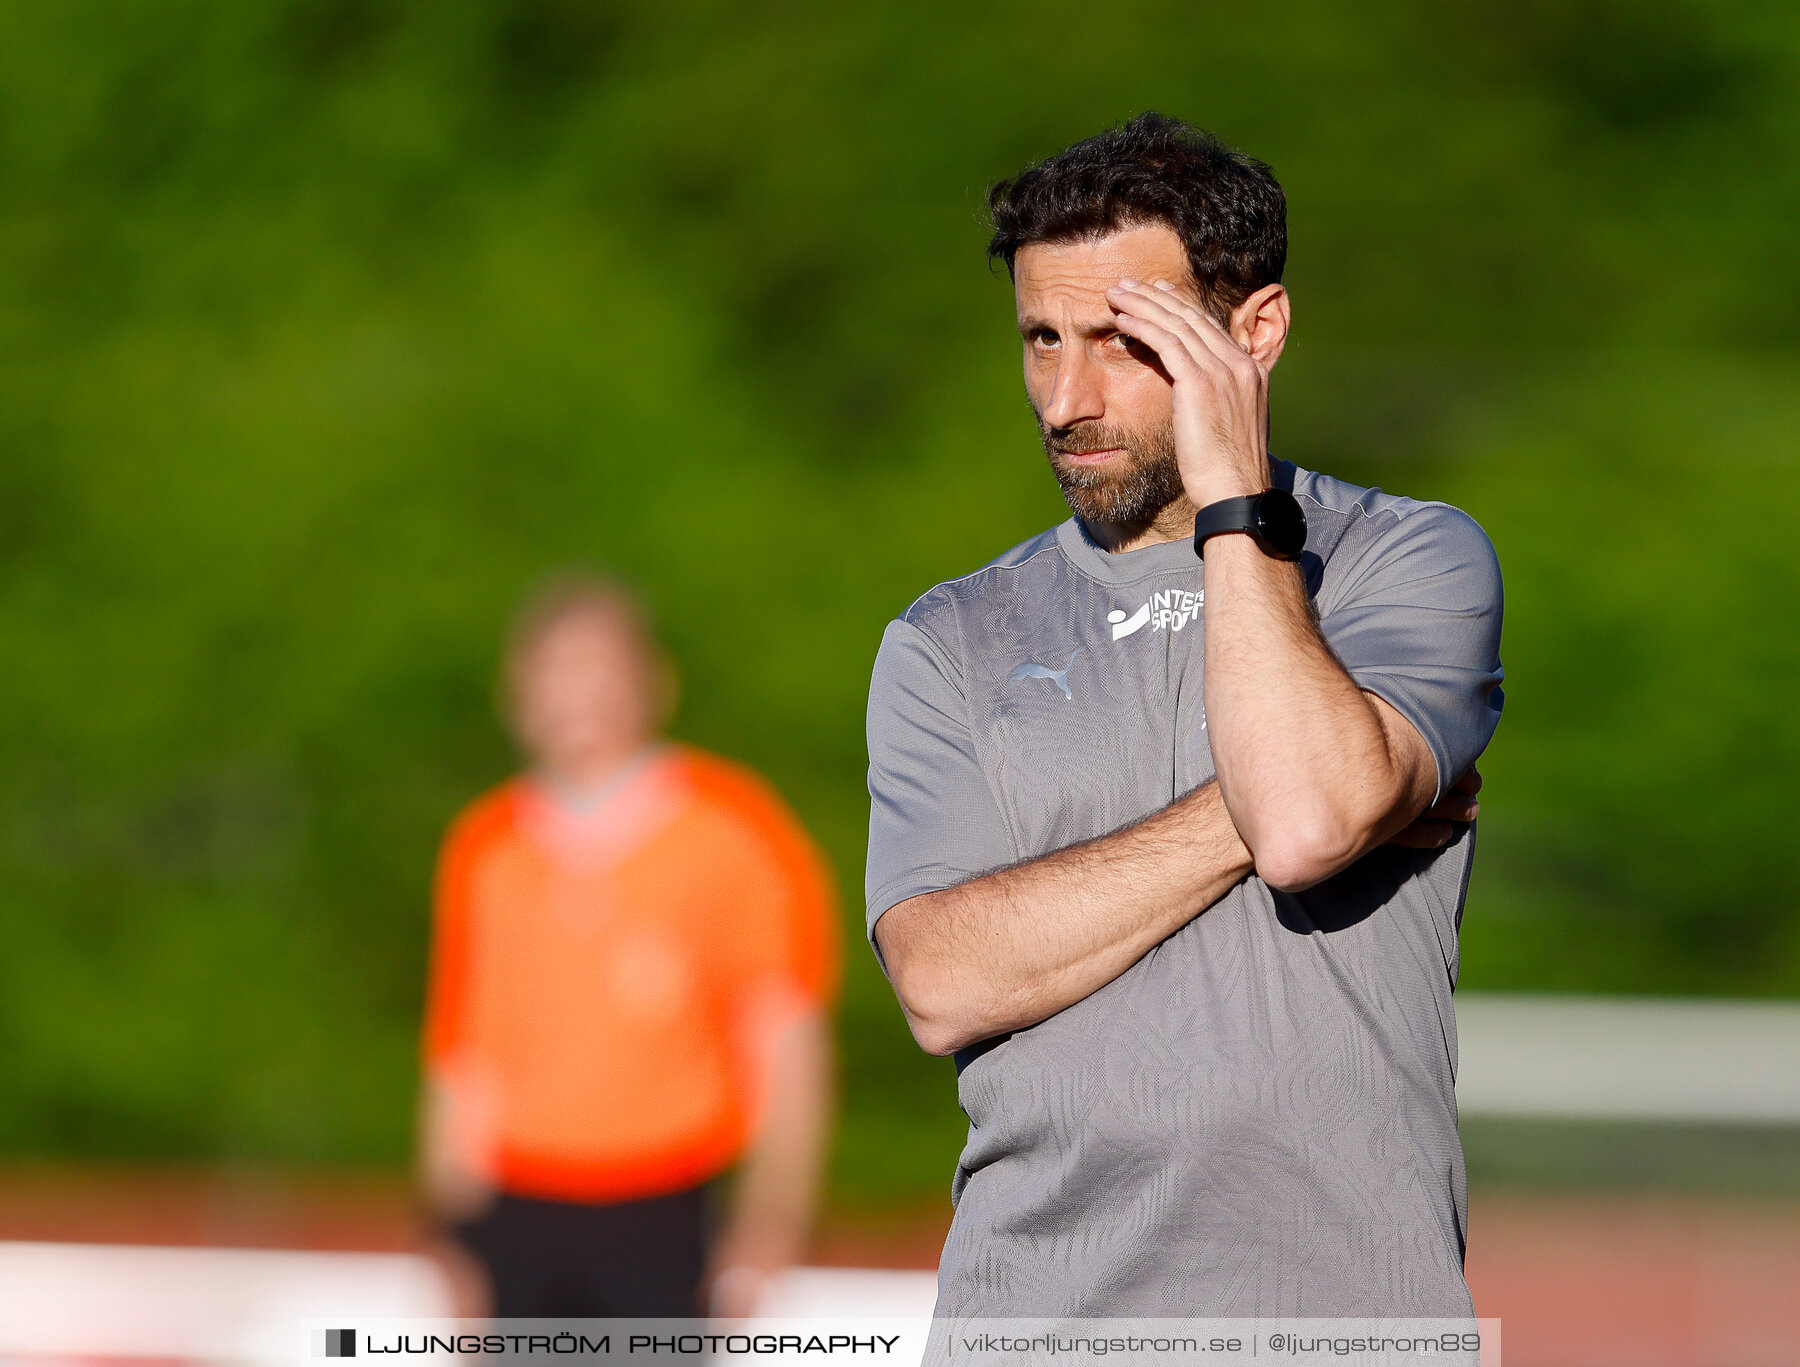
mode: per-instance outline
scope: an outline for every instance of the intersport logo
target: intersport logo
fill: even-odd
[[[1115,641],[1131,635],[1149,625],[1153,631],[1169,630],[1177,632],[1199,617],[1204,604],[1204,590],[1173,589],[1156,592],[1135,612],[1128,615],[1123,609],[1116,609],[1110,612],[1107,619],[1112,629],[1112,637]]]

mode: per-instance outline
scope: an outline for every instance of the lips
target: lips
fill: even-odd
[[[1059,453],[1061,459],[1077,464],[1097,464],[1125,454],[1122,448],[1115,447],[1091,451],[1065,451]]]

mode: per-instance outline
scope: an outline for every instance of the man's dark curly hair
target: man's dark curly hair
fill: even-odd
[[[1286,257],[1286,195],[1268,165],[1233,150],[1211,133],[1155,112],[1144,112],[1120,126],[1084,140],[992,187],[987,198],[994,230],[987,250],[991,260],[1003,260],[1011,273],[1017,252],[1026,245],[1090,240],[1124,228],[1164,223],[1183,242],[1195,283],[1207,308],[1221,319],[1258,288],[1281,279]]]

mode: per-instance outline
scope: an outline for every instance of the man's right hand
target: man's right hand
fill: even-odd
[[[1446,845],[1459,833],[1459,829],[1475,819],[1480,809],[1476,797],[1482,786],[1482,780],[1477,768],[1472,767],[1458,778],[1438,801],[1386,843],[1415,849],[1435,849]]]

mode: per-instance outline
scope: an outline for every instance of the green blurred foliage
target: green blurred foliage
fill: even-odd
[[[595,564],[641,585],[685,671],[680,733],[767,771],[819,833],[841,873],[849,949],[837,1196],[862,1202],[944,1190],[959,1130],[949,1065],[918,1056],[859,937],[864,684],[882,624],[912,598],[1062,517],[1019,392],[1007,284],[984,267],[980,201],[991,179],[1146,107],[1198,120],[1275,165],[1290,193],[1297,334],[1276,380],[1277,449],[1303,464],[1466,507],[1491,531],[1508,577],[1508,712],[1494,749],[1464,956],[1466,986],[1769,994],[1800,990],[1800,923],[1788,867],[1800,581],[1778,512],[1800,493],[1800,268],[1791,216],[1800,182],[1800,22],[1786,5],[1695,0],[1230,7],[1207,3],[816,6],[513,0],[65,3],[0,9],[0,1151],[98,1156],[391,1163],[407,1149],[431,857],[447,818],[513,763],[489,703],[497,636],[518,593],[549,568]]]

